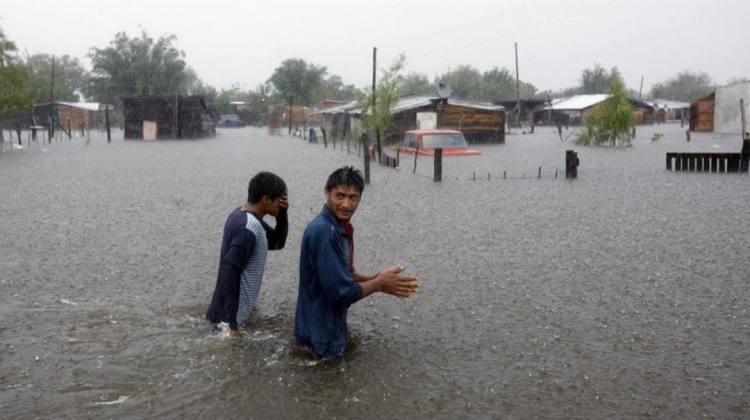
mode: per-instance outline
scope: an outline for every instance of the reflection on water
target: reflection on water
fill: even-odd
[[[358,270],[367,273],[400,262],[423,283],[418,296],[405,301],[377,295],[356,304],[349,312],[352,342],[344,358],[316,361],[288,346],[293,332],[299,245],[303,228],[321,209],[326,175],[343,164],[362,165],[356,155],[284,136],[269,137],[257,129],[222,130],[217,139],[177,142],[52,143],[44,153],[33,147],[0,155],[0,316],[0,410],[5,418],[55,417],[194,418],[203,415],[236,418],[635,418],[734,418],[748,415],[748,360],[748,224],[743,222],[750,202],[748,176],[666,172],[666,151],[738,151],[739,140],[696,134],[688,144],[679,126],[639,127],[639,137],[631,148],[578,148],[560,141],[555,129],[537,127],[535,135],[509,134],[506,145],[477,147],[483,156],[444,159],[442,184],[432,182],[432,161],[404,159],[400,171],[375,166],[356,218]],[[212,329],[202,320],[213,289],[222,227],[226,214],[243,201],[247,180],[260,169],[280,174],[290,187],[290,234],[285,250],[270,253],[258,310],[238,341]],[[564,181],[564,151],[573,147],[580,155],[579,180]],[[657,144],[649,141],[655,131],[666,134]]]

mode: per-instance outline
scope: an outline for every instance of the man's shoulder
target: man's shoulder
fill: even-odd
[[[313,219],[309,222],[306,228],[304,235],[306,237],[313,237],[318,238],[324,235],[332,235],[336,233],[336,229],[334,225],[328,220],[320,214]]]

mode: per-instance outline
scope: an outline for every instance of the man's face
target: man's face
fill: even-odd
[[[278,197],[274,200],[271,200],[268,196],[264,196],[262,199],[264,203],[265,209],[265,213],[274,217],[277,217],[280,209],[280,203],[283,197]]]
[[[351,186],[346,186],[342,185],[336,187],[329,191],[325,191],[328,206],[331,211],[339,221],[345,224],[348,223],[355,212],[360,202],[361,197],[361,193],[358,188]]]

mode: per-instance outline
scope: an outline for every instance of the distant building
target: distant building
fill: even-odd
[[[173,139],[194,139],[216,136],[216,122],[209,112],[202,96],[158,96],[142,95],[120,97],[123,102],[124,126],[124,138],[140,140]]]
[[[742,130],[742,119],[740,111],[740,100],[744,102],[745,115],[748,116],[748,107],[750,107],[750,82],[741,82],[726,86],[716,89],[714,116],[714,125],[713,132],[723,134],[740,134]],[[746,123],[750,126],[750,120]]]
[[[430,96],[408,96],[402,98],[391,108],[392,120],[387,133],[388,137],[384,142],[391,143],[401,140],[406,131],[422,128],[431,128],[452,129],[461,131],[469,143],[505,143],[505,108],[498,105],[487,104]],[[362,110],[353,102],[348,104],[314,113],[311,117],[321,115],[326,125],[336,124],[338,132],[346,134],[347,128],[352,126],[350,118],[360,118]]]
[[[536,108],[534,112],[534,122],[541,124],[559,124],[567,126],[570,125],[584,125],[587,118],[599,110],[601,106],[608,97],[608,94],[593,94],[591,95],[578,95],[570,98],[554,101],[551,104],[547,103]],[[652,124],[654,121],[654,107],[645,102],[629,98],[628,97],[636,124]]]
[[[716,94],[715,92],[698,99],[690,104],[690,122],[689,127],[690,131],[699,132],[712,132],[714,129],[714,113]]]
[[[654,107],[654,120],[658,122],[672,122],[676,121],[689,120],[690,103],[681,102],[659,99],[655,99],[646,102]]]

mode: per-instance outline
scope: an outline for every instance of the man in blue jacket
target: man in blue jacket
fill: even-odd
[[[278,176],[269,172],[260,172],[251,179],[248,188],[248,199],[244,205],[236,209],[228,216],[224,229],[217,280],[211,303],[205,318],[213,324],[224,322],[229,323],[231,337],[240,337],[239,327],[248,320],[259,293],[262,281],[268,250],[278,250],[284,247],[288,231],[288,219],[287,212],[288,204],[286,183]],[[276,219],[275,228],[271,228],[263,219],[268,214]]]
[[[333,355],[341,357],[349,341],[349,336],[346,318],[348,308],[357,301],[376,292],[381,292],[403,298],[408,298],[417,291],[419,285],[416,277],[399,275],[404,269],[400,264],[369,276],[359,275],[353,267],[354,255],[353,228],[350,221],[358,207],[364,187],[364,181],[360,172],[352,167],[343,167],[330,174],[325,189],[326,204],[318,216],[309,223],[304,233],[301,245],[298,299],[296,312],[295,329],[296,348],[320,357]]]

